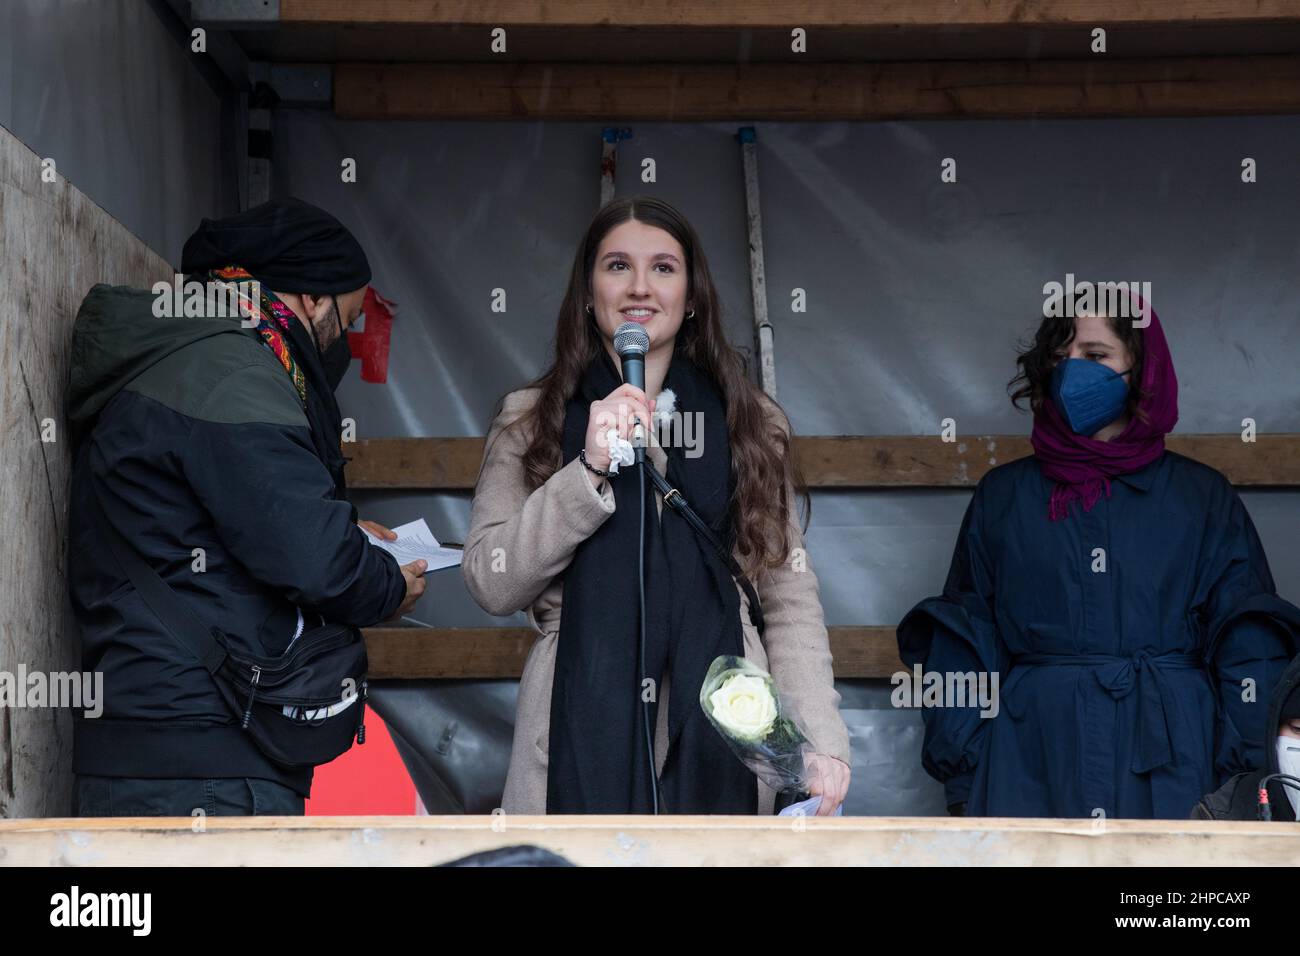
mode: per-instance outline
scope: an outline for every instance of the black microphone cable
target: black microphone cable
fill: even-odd
[[[659,815],[659,784],[655,765],[654,736],[650,718],[650,704],[645,695],[647,677],[646,668],[646,632],[647,628],[646,609],[645,568],[646,494],[645,467],[654,467],[641,456],[638,464],[640,511],[640,522],[638,557],[639,600],[640,616],[639,639],[639,651],[640,681],[638,689],[642,703],[642,719],[647,749],[653,811],[655,815]],[[656,685],[654,695],[657,702],[658,690]]]
[[[645,446],[647,438],[646,426],[634,417],[635,431],[634,461],[638,474],[639,498],[638,572],[639,594],[639,629],[638,638],[639,684],[635,691],[640,695],[642,704],[642,721],[646,745],[653,811],[657,816],[660,812],[661,797],[654,750],[654,729],[650,716],[650,701],[646,697],[648,678],[646,664],[647,618],[645,553],[646,545],[646,468],[654,465],[647,464]],[[633,322],[626,322],[615,331],[613,346],[620,360],[624,381],[644,391],[645,385],[644,360],[650,345],[649,337],[641,326]],[[657,705],[659,688],[657,681],[653,687],[653,696]]]

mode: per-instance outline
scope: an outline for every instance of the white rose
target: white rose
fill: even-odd
[[[776,703],[766,680],[758,675],[736,674],[725,681],[709,697],[714,719],[724,728],[738,738],[753,741],[761,741],[771,730],[777,715]]]

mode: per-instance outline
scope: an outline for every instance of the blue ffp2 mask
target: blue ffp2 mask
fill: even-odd
[[[1051,382],[1051,396],[1061,414],[1074,433],[1090,436],[1122,415],[1128,394],[1128,386],[1123,377],[1129,370],[1117,372],[1098,362],[1076,358],[1060,360],[1053,370]]]

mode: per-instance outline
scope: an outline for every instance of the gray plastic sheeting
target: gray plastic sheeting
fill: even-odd
[[[769,306],[775,326],[779,396],[800,434],[937,434],[942,418],[953,417],[960,435],[1028,432],[1029,421],[1005,400],[1017,341],[1035,328],[1046,282],[1079,279],[1149,281],[1179,370],[1182,432],[1236,432],[1248,416],[1265,432],[1300,432],[1296,360],[1300,347],[1294,155],[1300,154],[1300,122],[1290,116],[1205,119],[758,124]],[[541,372],[575,246],[598,199],[598,124],[342,122],[325,113],[281,112],[277,118],[277,190],[322,204],[354,228],[371,256],[377,290],[399,303],[387,385],[364,384],[354,370],[339,391],[361,437],[485,434],[498,397]],[[829,624],[893,624],[916,600],[940,590],[969,492],[956,490],[817,493],[808,541]],[[644,192],[670,199],[692,219],[706,248],[736,345],[751,346],[741,161],[733,124],[643,124],[620,149],[619,195]],[[435,813],[490,809],[499,797],[510,741],[513,682],[405,682],[376,690],[376,707],[393,728],[426,804]],[[890,709],[886,682],[841,681],[853,744],[854,774],[846,813],[943,813],[942,792],[919,767],[919,714]],[[1262,534],[1281,594],[1300,600],[1300,513],[1295,492],[1260,490],[1242,495]],[[443,541],[463,541],[470,503],[466,495],[357,494],[363,516],[394,525],[423,514]],[[412,619],[450,627],[525,622],[490,618],[475,606],[456,571],[435,574]],[[1257,160],[1259,182],[1240,182],[1242,157]],[[940,183],[940,162],[957,159],[958,183]],[[341,182],[342,159],[357,159],[358,182]],[[639,181],[645,158],[655,159],[657,183]],[[506,290],[506,312],[491,312],[493,289]],[[807,294],[807,313],[790,311],[795,288]]]
[[[53,158],[59,172],[166,260],[178,265],[183,242],[204,217],[217,217],[237,211],[236,144],[228,141],[234,130],[234,105],[223,108],[218,94],[195,67],[194,55],[167,29],[157,11],[158,0],[5,0],[0,5],[0,122],[42,158]]]

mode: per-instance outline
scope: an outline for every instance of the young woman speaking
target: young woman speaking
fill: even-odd
[[[771,814],[776,795],[733,755],[700,707],[699,695],[708,667],[718,655],[744,656],[772,673],[783,703],[794,704],[815,752],[807,758],[808,791],[822,796],[818,814],[831,814],[846,796],[849,778],[849,736],[841,718],[816,578],[808,563],[798,521],[788,422],[779,407],[746,378],[742,357],[723,337],[717,295],[697,235],[684,217],[666,202],[644,197],[615,200],[599,210],[579,245],[558,317],[554,364],[530,386],[506,395],[487,438],[462,568],[470,592],[484,609],[500,616],[526,609],[539,634],[521,678],[514,743],[502,808],[509,813],[650,813],[656,808],[646,731],[651,723],[660,812],[691,814]],[[720,555],[646,482],[646,620],[644,672],[639,659],[639,477],[633,464],[613,470],[612,450],[671,403],[675,420],[696,423],[693,443],[651,441],[646,457],[723,541],[755,587],[766,625],[760,638],[748,601]],[[639,324],[649,336],[644,391],[623,383],[612,337],[627,321]]]

